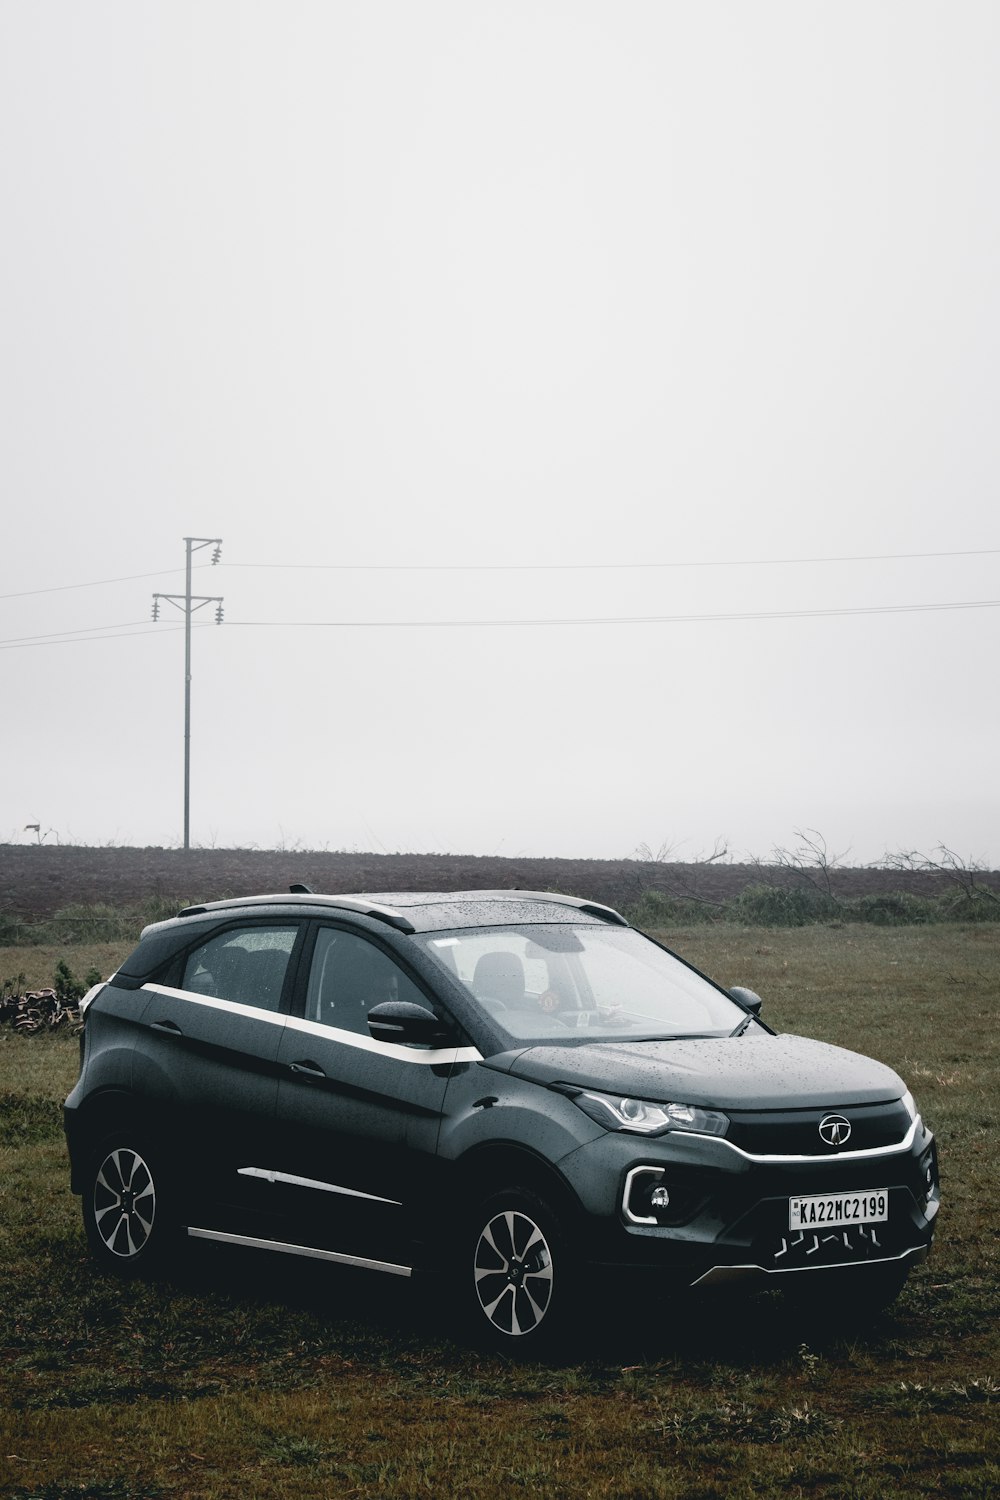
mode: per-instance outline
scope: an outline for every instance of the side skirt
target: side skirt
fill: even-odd
[[[215,1241],[250,1248],[266,1250],[316,1259],[408,1278],[412,1275],[412,1267],[307,1246],[295,1245],[290,1243],[189,1226],[186,1231],[190,1237]]]

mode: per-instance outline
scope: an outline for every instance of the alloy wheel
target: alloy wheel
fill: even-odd
[[[93,1191],[93,1221],[96,1232],[104,1248],[111,1254],[122,1259],[130,1259],[140,1254],[150,1240],[156,1213],[156,1193],[152,1174],[146,1162],[136,1150],[118,1147],[106,1156],[96,1175]]]
[[[553,1263],[549,1245],[541,1228],[526,1212],[506,1208],[487,1221],[478,1239],[474,1260],[475,1288],[480,1307],[494,1329],[512,1338],[537,1331],[549,1308],[553,1289]]]

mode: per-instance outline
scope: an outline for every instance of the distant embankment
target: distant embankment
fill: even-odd
[[[618,907],[634,907],[653,892],[694,907],[717,908],[740,897],[747,888],[762,885],[784,891],[822,889],[836,902],[900,892],[927,899],[945,895],[956,884],[954,872],[920,869],[835,869],[827,871],[747,864],[708,863],[692,864],[642,861],[302,851],[136,848],[94,848],[72,845],[0,845],[0,910],[21,918],[42,918],[77,904],[134,907],[153,898],[184,903],[235,895],[284,891],[294,882],[303,882],[322,892],[512,888],[561,891]],[[1000,892],[1000,872],[975,872],[974,880],[982,889]]]

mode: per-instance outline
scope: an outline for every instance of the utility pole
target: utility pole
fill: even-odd
[[[186,553],[186,589],[183,595],[153,593],[152,619],[159,620],[159,605],[161,600],[169,602],[182,611],[185,617],[185,697],[184,762],[184,828],[183,849],[190,850],[190,749],[191,727],[191,619],[194,611],[212,603],[216,604],[215,624],[223,623],[223,598],[219,596],[192,596],[192,553],[207,546],[213,546],[211,562],[214,566],[220,561],[222,541],[218,538],[185,537]]]

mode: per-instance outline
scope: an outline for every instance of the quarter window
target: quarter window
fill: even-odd
[[[270,1011],[279,1011],[288,965],[298,932],[297,927],[256,926],[218,934],[192,951],[186,961],[180,987],[196,994],[225,999]]]

